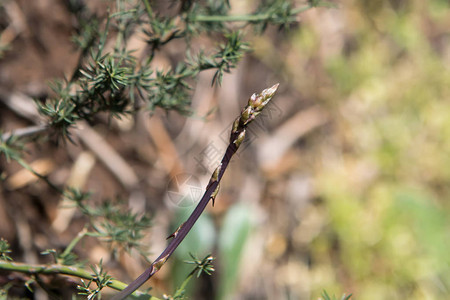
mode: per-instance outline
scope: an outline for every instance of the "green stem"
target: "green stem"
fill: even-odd
[[[273,16],[270,14],[256,14],[250,15],[198,15],[193,17],[192,21],[197,22],[251,22],[264,21],[269,19]],[[306,5],[306,6],[294,9],[291,12],[291,16],[294,16],[298,14],[306,11],[312,8],[312,5]]]
[[[61,255],[62,257],[66,256],[71,253],[73,249],[76,245],[83,237],[87,235],[88,232],[87,227],[84,227],[82,231],[80,231],[77,235],[69,244]]]
[[[154,18],[153,17],[153,11],[148,0],[143,0],[143,2],[147,11],[147,13],[150,19]]]
[[[302,13],[314,7],[313,5],[309,4],[303,7],[300,7],[292,10],[292,15],[296,15],[297,14]]]
[[[34,274],[55,275],[59,274],[64,275],[74,276],[80,278],[88,280],[95,280],[95,277],[88,271],[84,269],[73,266],[66,266],[55,264],[48,265],[36,264],[31,264],[19,263],[0,261],[0,270],[8,271],[12,271],[19,272],[32,275]],[[127,284],[117,280],[111,279],[106,286],[120,291],[126,288]],[[137,291],[131,295],[137,298],[147,295],[144,292]],[[148,295],[150,298],[147,300],[162,300],[156,297]]]
[[[188,283],[193,276],[196,270],[195,268],[186,278],[181,285],[177,290],[175,294],[174,293],[174,298],[181,297],[183,293],[186,289],[186,287]]]
[[[122,44],[123,40],[123,36],[124,26],[123,21],[121,17],[119,17],[118,25],[119,31],[116,38],[115,51],[116,52],[118,52],[121,44]],[[119,14],[123,12],[122,1],[116,0],[116,6]]]
[[[51,182],[48,178],[48,177],[41,174],[36,171],[26,162],[22,159],[20,158],[16,160],[19,164],[34,175],[42,180],[44,180],[47,184],[48,185],[59,193],[62,194],[64,193],[63,190],[58,187]]]

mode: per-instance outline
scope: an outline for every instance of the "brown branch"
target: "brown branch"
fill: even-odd
[[[189,232],[211,199],[214,200],[217,193],[220,181],[233,155],[234,155],[245,138],[246,128],[249,123],[254,120],[271,99],[275,93],[279,84],[277,84],[269,88],[264,90],[259,94],[253,94],[250,98],[247,105],[235,121],[231,131],[229,144],[223,157],[221,162],[212,175],[204,194],[197,206],[187,220],[171,236],[173,238],[167,247],[150,266],[136,279],[122,291],[113,297],[112,300],[120,300],[124,299],[140,287],[156,273],[173,253]]]
[[[32,126],[13,130],[13,131],[5,133],[1,136],[2,140],[6,140],[13,136],[20,138],[24,137],[33,136],[44,132],[48,130],[49,127],[45,125],[35,125],[37,126]]]

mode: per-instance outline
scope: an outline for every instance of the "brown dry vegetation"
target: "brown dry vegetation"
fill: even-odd
[[[450,12],[446,1],[340,1],[339,9],[314,9],[301,14],[299,26],[284,33],[271,28],[262,36],[247,36],[254,49],[224,81],[220,87],[211,87],[212,73],[205,72],[198,78],[192,98],[196,116],[187,118],[173,112],[140,112],[133,118],[111,121],[100,118],[93,124],[80,126],[73,135],[75,143],[56,143],[44,138],[27,146],[26,161],[60,187],[69,184],[93,192],[92,203],[118,197],[135,211],[148,211],[155,217],[147,238],[151,261],[166,245],[166,236],[184,220],[194,206],[178,208],[168,193],[175,188],[168,183],[181,174],[195,176],[194,186],[205,187],[218,159],[215,150],[222,155],[231,123],[252,93],[280,81],[280,89],[265,117],[251,128],[250,141],[233,161],[224,178],[219,196],[165,267],[149,283],[155,296],[171,293],[189,271],[182,263],[191,251],[199,256],[211,253],[216,257],[216,274],[195,281],[194,299],[317,299],[323,289],[335,294],[354,293],[357,299],[445,299],[450,293],[448,248],[449,146],[449,29]],[[46,83],[57,77],[70,76],[79,55],[71,42],[72,20],[62,0],[38,0],[34,1],[2,1],[1,43],[10,45],[0,62],[0,128],[5,132],[34,125],[23,109],[12,110],[19,102],[34,108],[33,98],[44,100],[51,92]],[[61,250],[82,230],[85,221],[80,213],[61,208],[61,196],[41,181],[29,175],[15,162],[8,163],[2,155],[0,159],[0,236],[11,242],[13,260],[31,263],[47,262],[51,259],[38,253],[50,248]],[[108,274],[128,283],[149,265],[136,253],[111,255],[110,246],[93,238],[87,238],[74,249],[80,257],[95,265],[102,259]],[[27,278],[24,274],[2,272],[0,276],[0,286],[13,281],[15,295],[31,297],[21,285]],[[75,278],[44,277],[62,298],[74,287]],[[183,52],[182,47],[170,45],[158,54],[155,64],[162,69]],[[105,1],[91,1],[93,8],[104,13]],[[240,1],[230,1],[233,5],[245,7]],[[5,104],[14,95],[14,104]]]

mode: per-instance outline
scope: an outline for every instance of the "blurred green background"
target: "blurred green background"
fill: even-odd
[[[300,295],[317,297],[323,289],[335,294],[354,293],[354,299],[446,299],[450,297],[449,239],[450,235],[450,86],[450,18],[449,1],[438,0],[422,1],[361,1],[339,1],[337,9],[315,9],[302,15],[299,29],[291,31],[287,40],[276,46],[259,41],[257,55],[271,67],[278,70],[302,98],[307,98],[326,108],[331,122],[325,128],[308,136],[297,152],[302,158],[298,169],[304,172],[313,169],[314,198],[298,215],[299,223],[288,240],[286,267],[300,280],[287,279],[283,284],[292,289],[293,300]],[[268,53],[275,54],[280,49],[286,54],[274,61]],[[305,293],[301,285],[309,285],[310,294]],[[299,251],[306,253],[308,258],[295,255]]]
[[[241,68],[226,76],[221,90],[232,90],[236,88],[227,78],[251,76],[239,84],[261,87],[261,81],[281,82],[281,89],[273,102],[283,112],[280,120],[270,120],[271,129],[265,138],[278,142],[271,145],[261,136],[236,160],[242,169],[242,160],[256,154],[259,158],[257,172],[253,166],[243,170],[236,166],[227,172],[225,190],[221,190],[217,204],[224,203],[227,211],[211,216],[207,213],[176,254],[179,262],[189,258],[188,253],[193,251],[200,256],[214,251],[217,269],[211,284],[217,289],[213,296],[218,299],[318,299],[324,290],[339,297],[344,294],[353,294],[353,299],[450,299],[449,239],[450,235],[450,138],[450,2],[441,0],[423,1],[359,1],[345,0],[334,2],[338,8],[315,8],[300,15],[300,24],[284,33],[271,28],[262,36],[254,36],[251,41],[255,50]],[[182,264],[173,263],[174,286],[179,286],[188,270]],[[260,153],[277,151],[286,134],[294,140],[277,159]],[[176,217],[172,228],[176,228],[183,217]],[[297,129],[308,126],[312,128],[305,133]],[[245,193],[249,185],[256,195]],[[204,282],[202,290],[210,290],[211,286]],[[267,157],[275,159],[272,165],[267,161]],[[233,194],[229,189],[241,189]],[[213,223],[218,225],[212,232]]]
[[[289,151],[294,157],[288,169],[274,175],[272,170],[264,174],[266,182],[262,205],[268,213],[269,223],[255,224],[253,234],[263,231],[265,249],[261,262],[272,267],[258,266],[254,277],[269,276],[272,280],[261,280],[259,287],[265,286],[264,296],[269,299],[281,297],[288,299],[317,299],[324,290],[337,295],[353,293],[355,299],[445,299],[450,297],[450,218],[450,82],[450,17],[449,2],[441,0],[423,1],[349,1],[337,1],[338,9],[316,8],[301,15],[299,27],[292,29],[275,43],[265,37],[254,37],[255,57],[274,73],[273,78],[289,86],[286,97],[300,106],[316,105],[327,113],[327,124],[298,139]],[[295,184],[299,175],[307,178],[311,189],[302,205],[297,199],[290,201],[286,185]],[[233,258],[242,261],[249,258],[241,252]],[[270,195],[271,186],[278,192],[278,198]],[[239,294],[237,288],[229,300]],[[288,112],[284,117],[288,120],[292,117]]]

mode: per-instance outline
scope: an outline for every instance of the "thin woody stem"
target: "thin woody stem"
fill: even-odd
[[[217,191],[218,186],[229,163],[243,141],[245,134],[246,127],[261,111],[271,99],[278,88],[278,83],[274,86],[263,91],[259,94],[253,94],[250,98],[247,105],[235,121],[230,136],[230,142],[222,159],[220,164],[213,173],[205,192],[198,204],[187,220],[175,233],[170,236],[173,238],[167,247],[144,272],[127,287],[122,291],[113,297],[112,300],[122,300],[135,291],[154,275],[164,264],[173,253],[189,232],[208,204],[210,200],[214,198]]]
[[[193,17],[191,21],[198,22],[255,22],[268,20],[273,17],[271,14],[266,13],[264,14],[256,14],[234,15],[198,15]],[[310,3],[308,5],[298,8],[292,10],[290,16],[294,17],[298,14],[306,11],[314,7]]]
[[[87,235],[88,231],[87,227],[84,227],[77,235],[69,244],[61,255],[63,257],[69,255],[78,242]]]
[[[47,131],[49,127],[45,125],[35,125],[37,126],[32,126],[24,128],[14,130],[14,131],[7,133],[5,133],[1,136],[2,140],[6,140],[13,136],[20,138],[25,137],[31,136]]]
[[[53,183],[51,182],[47,176],[41,174],[35,170],[24,160],[20,158],[19,158],[15,160],[24,168],[30,172],[35,176],[42,180],[49,186],[56,191],[61,194],[64,195],[64,191]]]

